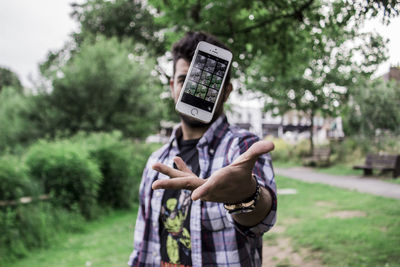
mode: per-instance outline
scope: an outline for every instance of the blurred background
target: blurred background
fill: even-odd
[[[0,266],[125,266],[132,248],[140,179],[148,156],[167,141],[172,129],[179,122],[169,91],[169,81],[172,71],[171,46],[189,30],[211,32],[232,49],[234,56],[232,65],[234,91],[225,108],[230,123],[252,131],[260,137],[274,141],[276,147],[272,155],[280,189],[279,202],[280,217],[274,231],[266,235],[265,266],[400,266],[400,181],[400,113],[400,4],[397,0],[339,1],[332,0],[266,1],[91,0],[36,1],[17,0],[0,3]],[[392,195],[361,191],[367,180],[377,182],[376,187],[389,187],[396,192]],[[321,184],[325,181],[353,181],[356,192]],[[316,177],[312,184],[297,180],[302,172],[308,177]]]

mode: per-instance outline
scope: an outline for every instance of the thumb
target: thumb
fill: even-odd
[[[238,157],[232,164],[240,163],[245,162],[251,162],[254,164],[258,157],[273,150],[274,150],[274,145],[271,141],[262,140],[255,143],[245,152]]]

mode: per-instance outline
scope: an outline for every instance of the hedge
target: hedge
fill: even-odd
[[[88,150],[76,143],[66,140],[61,140],[54,142],[41,141],[31,147],[28,152],[26,158],[26,163],[29,168],[30,176],[41,184],[44,188],[44,192],[52,197],[54,203],[63,207],[69,210],[77,210],[87,219],[93,218],[96,214],[98,190],[103,178],[96,162],[91,159]]]

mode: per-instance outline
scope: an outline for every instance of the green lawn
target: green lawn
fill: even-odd
[[[320,184],[310,184],[282,177],[277,177],[278,188],[294,188],[299,192],[294,195],[282,195],[278,197],[278,224],[287,229],[282,233],[270,233],[265,236],[267,240],[273,241],[278,235],[289,236],[294,243],[295,249],[306,247],[310,249],[328,266],[400,266],[400,201],[354,192]],[[339,211],[358,212],[362,217],[345,218],[330,217]]]
[[[114,211],[110,214],[96,221],[90,222],[85,225],[85,232],[74,234],[61,234],[52,247],[45,250],[38,250],[32,251],[31,255],[24,259],[13,263],[7,266],[13,267],[38,266],[42,267],[79,266],[127,266],[127,262],[132,251],[134,225],[137,213],[135,208],[135,211]]]
[[[363,174],[362,170],[355,170],[351,167],[353,166],[343,165],[334,165],[327,167],[323,167],[315,168],[316,171],[323,173],[335,175],[343,175],[341,176],[349,175],[353,175],[358,176]]]
[[[277,177],[278,188],[294,188],[299,192],[294,195],[279,195],[278,200],[278,220],[277,225],[283,226],[286,230],[279,233],[269,233],[265,235],[266,242],[272,242],[281,235],[290,237],[295,249],[307,248],[327,266],[400,266],[400,201],[344,190],[321,184],[310,184],[282,177]],[[127,211],[116,211],[100,220],[88,223],[85,227],[85,232],[78,234],[65,234],[60,242],[58,241],[48,250],[34,251],[26,258],[8,266],[125,266],[132,248],[133,230],[136,213]],[[361,212],[362,217],[346,218],[328,217],[339,211],[354,211]]]

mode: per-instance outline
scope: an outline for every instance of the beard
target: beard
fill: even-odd
[[[216,110],[211,121],[207,123],[202,122],[196,119],[186,115],[179,113],[179,115],[181,119],[184,123],[190,127],[195,129],[202,128],[208,128],[213,122],[217,120],[222,113],[223,111],[223,106],[220,102]]]
[[[183,122],[191,128],[203,128],[207,127],[212,124],[213,120],[208,123],[205,123],[188,116],[183,114],[179,114],[180,117]]]
[[[226,92],[225,88],[224,88],[218,101],[216,104],[217,106],[214,114],[212,119],[209,123],[205,123],[198,120],[192,117],[179,113],[179,115],[181,119],[181,121],[190,127],[196,129],[207,128],[215,121],[216,121],[223,112],[223,107],[224,103],[223,99],[226,99],[226,95],[225,97]]]

